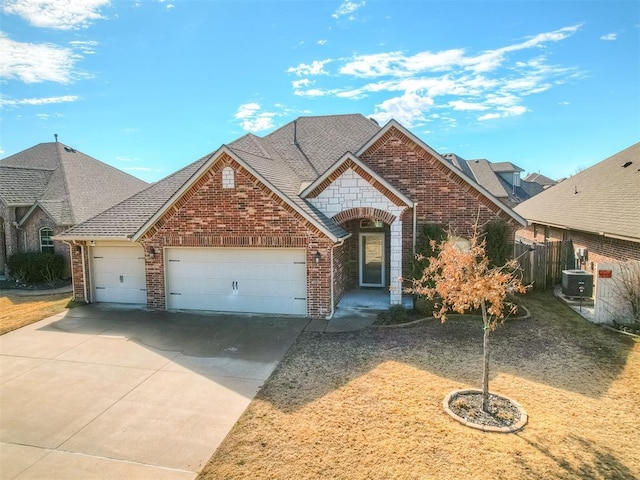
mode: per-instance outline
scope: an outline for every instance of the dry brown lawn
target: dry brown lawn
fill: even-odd
[[[71,294],[65,294],[38,296],[27,296],[23,297],[12,294],[5,289],[0,292],[0,335],[27,325],[64,311],[71,298]]]
[[[533,315],[530,319],[509,321],[492,334],[493,355],[490,389],[521,402],[530,415],[529,424],[518,434],[484,433],[458,424],[442,411],[442,398],[453,389],[479,386],[481,375],[481,322],[456,318],[443,325],[433,321],[412,328],[372,330],[343,334],[303,333],[207,465],[199,479],[543,479],[627,479],[640,478],[640,341],[586,322],[550,294],[533,294],[524,300]]]

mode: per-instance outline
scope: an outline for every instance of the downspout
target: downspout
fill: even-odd
[[[414,201],[413,210],[413,233],[412,250],[413,258],[415,258],[416,251],[417,233],[417,207],[418,203]]]
[[[28,250],[27,247],[26,230],[19,226],[19,224],[16,220],[15,222],[14,220],[13,225],[16,229],[17,230],[21,230],[23,233],[23,247],[22,251],[26,252]]]
[[[331,310],[329,315],[324,319],[331,320],[334,315],[335,311],[335,304],[334,299],[335,295],[334,280],[334,249],[337,247],[343,246],[345,242],[345,238],[337,244],[332,245],[331,249],[330,258],[331,265],[330,276],[330,294]]]
[[[73,249],[71,243],[68,242],[63,240],[63,243],[67,245],[69,248],[71,263],[71,272],[72,286],[73,298],[74,302],[76,300],[75,289],[75,282],[73,272]]]
[[[74,239],[73,243],[76,245],[79,245],[81,250],[80,254],[81,254],[82,273],[83,283],[83,290],[85,302],[87,304],[91,303],[88,301],[87,288],[86,269],[85,264],[84,245],[80,243],[77,243]]]

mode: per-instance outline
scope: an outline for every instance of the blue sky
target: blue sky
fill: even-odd
[[[0,156],[5,157],[59,135],[60,141],[148,181],[157,180],[246,133],[265,134],[299,116],[356,113],[376,118],[381,125],[393,117],[440,153],[454,152],[463,157],[513,162],[528,172],[540,172],[553,178],[568,176],[640,141],[640,2],[634,1],[350,1],[82,0],[0,0]]]

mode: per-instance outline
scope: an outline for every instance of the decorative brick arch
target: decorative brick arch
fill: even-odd
[[[375,220],[380,220],[389,225],[393,224],[397,217],[390,213],[376,208],[368,207],[359,207],[343,211],[332,217],[337,224],[341,224],[354,219],[367,218],[371,218]]]

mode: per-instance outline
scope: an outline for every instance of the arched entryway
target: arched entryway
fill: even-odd
[[[352,235],[346,240],[340,251],[341,274],[337,279],[337,287],[340,292],[356,289],[377,289],[388,294],[390,304],[401,303],[401,294],[399,278],[401,274],[401,255],[402,231],[400,217],[401,209],[398,209],[397,215],[384,210],[368,207],[359,207],[342,211],[332,218]]]

